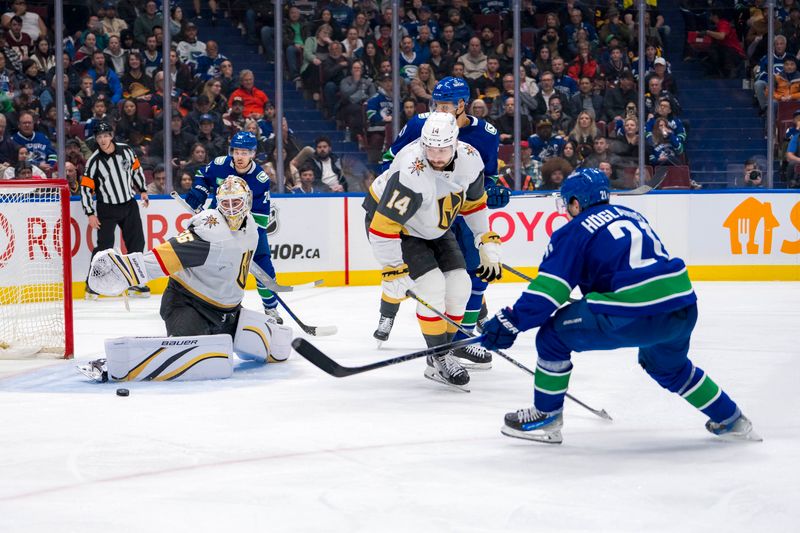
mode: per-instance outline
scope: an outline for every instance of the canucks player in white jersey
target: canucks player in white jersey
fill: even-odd
[[[680,258],[670,256],[645,218],[630,208],[609,204],[609,181],[601,169],[590,168],[577,170],[562,183],[559,199],[570,221],[554,232],[536,277],[512,307],[501,310],[484,327],[484,346],[489,349],[510,348],[519,332],[538,327],[536,346],[538,357],[534,380],[534,406],[506,414],[502,432],[508,436],[550,443],[562,442],[563,405],[572,369],[571,352],[637,347],[639,364],[661,387],[679,395],[709,418],[705,427],[713,434],[729,439],[760,440],[737,405],[715,382],[688,358],[691,335],[697,319],[696,297],[684,263]],[[574,286],[579,286],[584,296],[580,301],[564,306]]]
[[[374,181],[364,202],[369,240],[376,258],[382,267],[383,300],[396,305],[406,297],[406,291],[413,288],[419,297],[445,313],[456,322],[461,322],[471,290],[465,262],[451,227],[459,213],[475,237],[474,245],[479,251],[478,275],[487,282],[500,277],[500,238],[489,230],[483,175],[483,163],[475,147],[458,140],[458,129],[455,117],[448,113],[432,113],[423,126],[420,138],[402,149],[387,170]],[[470,379],[468,373],[452,355],[452,351],[444,355],[428,358],[425,377],[463,389]],[[437,346],[449,342],[456,328],[447,323],[425,306],[417,304],[417,316],[421,330],[428,346]]]
[[[243,179],[248,185],[253,195],[252,214],[259,228],[259,241],[254,260],[270,277],[275,278],[275,270],[272,262],[267,233],[270,214],[270,184],[268,176],[254,161],[257,145],[257,138],[250,132],[238,132],[231,139],[228,156],[217,157],[205,167],[198,170],[194,178],[193,186],[187,194],[186,201],[196,211],[202,207],[206,200],[229,175],[234,175]],[[274,295],[258,281],[257,288],[266,313],[282,324],[277,308],[278,302]],[[215,205],[212,199],[211,208]]]
[[[498,155],[499,137],[496,129],[490,123],[466,113],[471,91],[465,80],[455,77],[445,77],[437,83],[432,93],[432,107],[434,111],[452,114],[456,119],[459,130],[458,135],[459,141],[468,143],[479,153],[484,166],[484,184],[487,194],[487,205],[490,210],[505,207],[510,200],[510,190],[498,184]],[[459,216],[454,223],[452,228],[464,256],[471,281],[471,292],[462,324],[464,330],[471,331],[477,322],[482,309],[483,296],[488,283],[475,274],[480,262],[478,251],[474,244],[475,237],[463,219]],[[383,168],[387,168],[403,148],[420,137],[424,125],[431,113],[423,113],[412,117],[384,155]],[[479,346],[473,345],[456,351],[456,356],[468,369],[487,369],[491,367],[491,354]],[[381,317],[374,335],[380,342],[387,339],[399,306],[388,302],[384,297],[381,303]],[[464,334],[458,332],[455,338],[463,338]]]
[[[230,351],[271,362],[288,358],[291,330],[275,323],[263,314],[245,310],[241,306],[250,265],[259,244],[259,227],[251,214],[252,194],[244,180],[234,175],[224,180],[216,192],[217,208],[202,210],[191,218],[185,231],[144,253],[121,254],[111,249],[99,254],[93,261],[88,282],[99,294],[110,295],[118,294],[130,286],[164,276],[170,277],[161,301],[160,314],[165,323],[167,335],[183,339],[179,341],[166,341],[155,337],[157,352],[147,357],[145,346],[153,343],[153,337],[145,340],[126,338],[123,346],[107,343],[108,369],[115,379],[132,380],[139,376],[157,380],[162,372],[169,376],[169,367],[180,368],[182,360],[195,372],[194,379],[228,377],[232,369]],[[207,352],[209,343],[216,347],[213,352],[216,356],[207,357],[202,371],[197,371],[198,355],[190,352],[170,354],[166,347],[198,346]],[[233,337],[233,345],[226,350],[220,347],[220,336],[225,347],[225,338]],[[151,372],[134,372],[144,361],[152,368]],[[131,350],[143,352],[141,356],[130,357]],[[211,360],[224,359],[224,364]]]

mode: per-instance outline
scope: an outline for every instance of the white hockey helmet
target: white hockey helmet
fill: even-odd
[[[216,194],[217,208],[225,218],[230,229],[234,231],[239,229],[250,211],[252,206],[252,192],[244,179],[233,175],[229,175],[218,188]]]
[[[424,124],[421,133],[421,142],[423,154],[434,167],[441,166],[445,166],[451,162],[455,155],[456,148],[459,129],[456,118],[451,113],[438,112],[434,112],[429,115]]]

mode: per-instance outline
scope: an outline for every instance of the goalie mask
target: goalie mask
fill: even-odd
[[[217,208],[225,218],[230,229],[234,231],[239,229],[250,211],[252,204],[252,193],[247,184],[243,179],[236,176],[228,176],[225,180],[219,187],[216,194]]]
[[[421,143],[423,155],[434,170],[441,171],[450,164],[455,156],[459,129],[455,117],[449,113],[435,112],[430,114],[422,128],[421,137]]]

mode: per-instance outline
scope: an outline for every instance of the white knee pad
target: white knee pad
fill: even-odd
[[[455,316],[463,316],[469,299],[471,294],[471,281],[469,275],[465,269],[457,269],[444,273],[446,291],[445,298],[445,311],[448,315]]]
[[[178,337],[125,337],[105,340],[105,348],[109,378],[118,381],[182,381],[229,378],[233,372],[232,340],[229,334]]]
[[[279,325],[262,312],[241,309],[233,342],[233,349],[240,359],[259,361],[265,363],[275,363],[287,360],[291,352],[292,331],[291,327]]]
[[[445,301],[445,278],[442,272],[437,268],[426,273],[415,280],[414,291],[420,298],[438,310],[443,310]],[[434,317],[437,315],[423,305],[418,303],[417,308],[417,313],[422,316],[430,317]]]

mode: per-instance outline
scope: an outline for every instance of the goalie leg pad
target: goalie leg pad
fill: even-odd
[[[186,381],[229,378],[233,372],[233,349],[230,334],[177,337],[124,337],[105,340],[105,347],[109,379],[120,381]]]
[[[233,349],[240,359],[253,360],[265,363],[274,363],[286,361],[291,353],[291,344],[293,333],[290,327],[277,324],[269,317],[263,313],[242,308],[240,312],[233,343]]]

